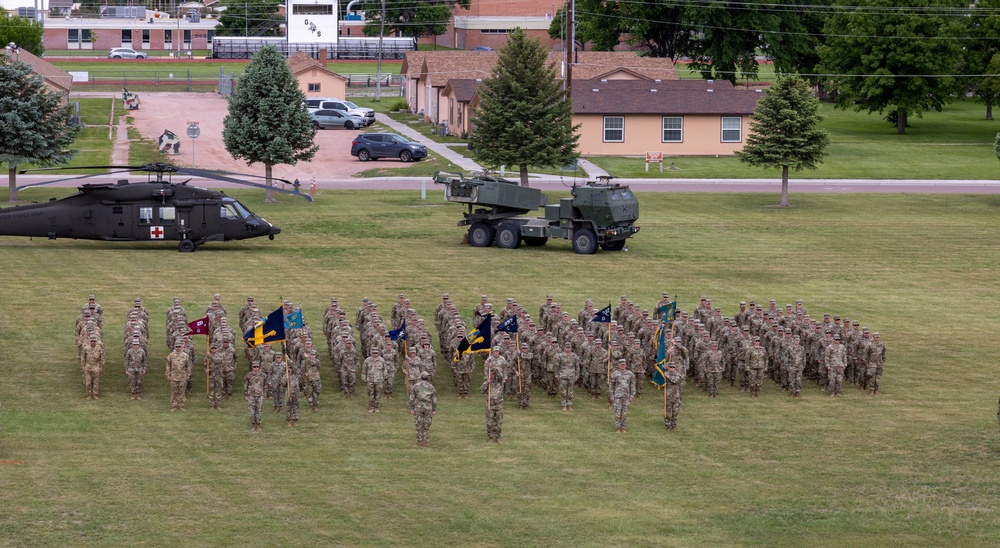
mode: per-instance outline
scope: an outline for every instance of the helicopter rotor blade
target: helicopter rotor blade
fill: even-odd
[[[126,173],[132,170],[129,169],[119,169],[115,171],[92,174],[79,175],[75,176],[23,185],[16,187],[15,191],[31,188],[45,186],[68,181],[81,180],[94,177],[105,176],[121,173]],[[119,168],[122,166],[114,166]]]
[[[236,178],[225,172],[191,168],[179,168],[178,172],[183,174],[246,186],[265,189],[268,188],[266,184],[252,182],[240,179],[244,177],[261,178],[266,179],[266,177],[252,175],[236,174],[231,174],[241,178]],[[301,197],[312,203],[313,199],[312,196],[302,193],[297,193],[293,190],[285,190],[272,185],[271,190],[278,192]],[[271,181],[275,181],[287,184],[292,184],[289,180],[273,177]]]

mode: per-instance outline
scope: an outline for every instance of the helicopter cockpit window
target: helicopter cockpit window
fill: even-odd
[[[139,224],[151,224],[153,217],[153,207],[139,207]]]
[[[159,218],[160,222],[171,222],[175,221],[176,217],[176,212],[175,208],[171,206],[165,207],[159,207]]]
[[[237,220],[240,218],[238,213],[236,209],[233,204],[222,204],[220,210],[220,218],[227,220]]]
[[[234,200],[233,202],[226,204],[235,208],[238,214],[240,219],[246,219],[252,217],[252,214],[239,202]]]

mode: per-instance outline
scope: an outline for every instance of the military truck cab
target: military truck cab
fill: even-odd
[[[548,204],[547,197],[537,189],[522,187],[511,181],[488,176],[466,178],[462,175],[439,172],[435,174],[435,183],[445,185],[446,200],[467,204],[468,209],[458,226],[468,226],[468,242],[475,247],[485,247],[495,244],[500,247],[511,249],[519,247],[522,242],[530,246],[544,245],[549,238],[570,239],[575,252],[582,254],[594,254],[599,246],[608,251],[624,250],[626,240],[641,229],[635,223],[639,215],[638,202],[627,186],[614,184],[607,179],[572,187],[570,198],[563,198],[554,204]],[[544,206],[544,217],[530,217],[525,214]]]

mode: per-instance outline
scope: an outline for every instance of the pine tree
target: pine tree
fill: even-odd
[[[79,128],[71,124],[72,109],[64,103],[63,96],[48,87],[41,76],[34,74],[29,66],[22,62],[9,63],[5,53],[0,53],[0,164],[6,163],[8,168],[9,201],[16,200],[16,172],[19,165],[28,164],[44,167],[67,163],[77,152],[68,149],[75,140]]]
[[[813,170],[826,154],[825,150],[829,142],[829,135],[817,125],[823,120],[819,112],[819,102],[804,81],[796,76],[782,76],[774,83],[756,106],[745,146],[737,155],[742,162],[755,166],[782,167],[782,184],[781,207],[788,207],[788,178],[789,168],[799,171],[807,168]]]
[[[479,104],[474,114],[473,130],[468,141],[477,161],[490,168],[496,168],[502,165],[520,166],[520,185],[528,187],[528,166],[556,166],[565,164],[578,156],[575,150],[578,137],[574,131],[580,126],[572,126],[572,105],[558,79],[554,65],[547,64],[547,51],[538,40],[527,38],[523,30],[516,29],[500,49],[494,71],[483,83],[479,90]]]
[[[264,164],[267,189],[265,201],[273,201],[272,167],[278,164],[294,165],[299,161],[311,161],[319,147],[313,142],[316,132],[304,103],[305,97],[283,55],[274,46],[266,46],[255,54],[238,80],[234,94],[229,99],[229,112],[224,120],[223,138],[226,148],[234,158],[243,159],[250,165],[259,162]]]

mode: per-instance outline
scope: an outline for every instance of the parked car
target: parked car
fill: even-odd
[[[146,59],[148,55],[144,52],[137,51],[131,48],[110,48],[108,54],[108,59]]]
[[[364,114],[364,118],[369,126],[375,122],[375,113],[374,109],[369,108],[365,107],[361,107],[352,102],[348,100],[343,100],[342,103],[350,109],[360,111]]]
[[[471,51],[495,51],[494,48],[487,46],[478,46],[471,48]]]
[[[329,98],[310,98],[306,100],[306,107],[310,110],[327,109],[338,110],[344,112],[349,115],[356,116],[363,119],[366,126],[375,122],[374,110],[371,111],[370,116],[363,110],[357,107],[351,108],[345,101]]]
[[[352,142],[351,155],[356,157],[361,161],[366,161],[370,159],[387,158],[398,158],[404,162],[414,161],[427,157],[427,149],[425,145],[411,141],[399,135],[388,133],[367,133],[358,135]]]
[[[333,127],[339,127],[350,130],[363,127],[367,124],[364,119],[359,117],[350,115],[342,111],[331,109],[319,109],[310,112],[313,122],[313,127],[317,129],[323,129]]]

